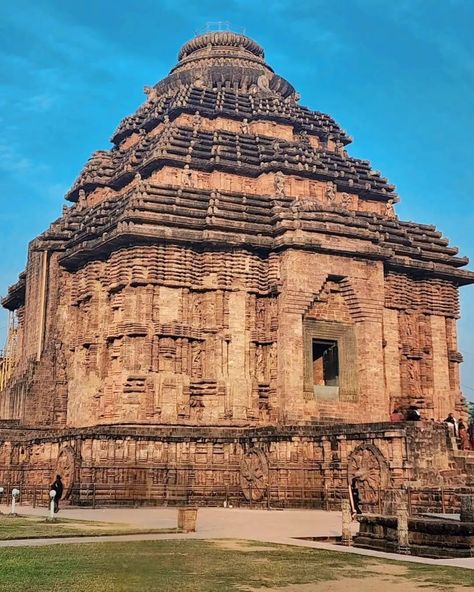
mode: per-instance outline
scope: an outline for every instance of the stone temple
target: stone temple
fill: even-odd
[[[449,412],[465,417],[465,403],[460,389],[456,321],[459,316],[458,287],[474,282],[474,273],[464,269],[466,262],[434,226],[398,220],[394,207],[398,200],[394,187],[366,161],[351,157],[345,150],[351,139],[330,116],[301,106],[296,90],[265,62],[263,49],[249,37],[229,32],[212,32],[194,38],[182,47],[175,67],[165,79],[146,89],[146,100],[136,113],[123,119],[112,138],[113,148],[94,152],[65,198],[72,203],[46,231],[30,243],[26,269],[1,303],[14,314],[9,372],[0,394],[0,485],[19,486],[26,496],[48,486],[56,472],[62,473],[70,500],[86,504],[92,490],[97,499],[156,503],[184,498],[219,504],[224,495],[240,503],[331,504],[355,477],[365,504],[374,505],[385,490],[410,485],[415,506],[436,507],[436,487],[457,491],[473,485],[471,458],[459,452],[445,425],[430,421],[389,423],[392,408],[416,405],[425,420],[443,420]]]

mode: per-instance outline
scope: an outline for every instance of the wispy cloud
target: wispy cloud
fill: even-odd
[[[33,177],[38,174],[41,174],[49,170],[48,166],[32,160],[31,158],[22,154],[20,147],[16,146],[12,143],[8,143],[3,140],[0,140],[0,171],[12,174],[21,174],[23,178],[27,175],[31,175]]]
[[[461,0],[443,0],[443,2],[436,2],[432,0],[398,0],[394,2],[383,3],[383,16],[401,25],[407,32],[423,43],[429,45],[434,52],[433,58],[439,57],[438,67],[463,72],[470,76],[474,75],[474,54],[472,40],[472,3]],[[355,0],[361,9],[368,10],[380,10],[381,6],[380,0]]]

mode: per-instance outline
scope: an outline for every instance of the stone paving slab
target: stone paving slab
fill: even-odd
[[[333,537],[341,535],[341,517],[339,512],[329,512],[317,510],[269,510],[234,508],[199,508],[197,528],[197,532],[185,534],[154,534],[118,535],[94,537],[78,537],[0,541],[0,548],[5,547],[40,546],[55,544],[75,544],[120,541],[162,540],[171,539],[243,539],[269,543],[290,545],[356,554],[398,561],[406,561],[434,565],[474,569],[474,558],[442,559],[433,559],[387,553],[314,541],[298,539],[294,537]],[[122,523],[145,528],[175,528],[177,523],[177,508],[106,508],[100,509],[68,508],[61,510],[60,517],[74,519]],[[24,515],[47,515],[47,508],[33,508],[29,506],[18,506],[18,513]],[[6,513],[10,510],[5,506],[0,506],[0,511]],[[357,532],[358,524],[354,522],[353,533]]]

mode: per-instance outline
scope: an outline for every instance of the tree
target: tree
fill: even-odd
[[[468,409],[468,413],[469,419],[470,421],[474,421],[474,402],[468,401],[467,403]]]

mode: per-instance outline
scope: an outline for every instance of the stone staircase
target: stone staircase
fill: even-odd
[[[474,450],[455,450],[453,455],[457,466],[466,476],[466,485],[470,486],[474,486]]]
[[[474,450],[461,450],[458,445],[458,442],[451,430],[448,435],[448,446],[451,448],[453,461],[453,470],[461,471],[466,477],[466,486],[474,486]]]

